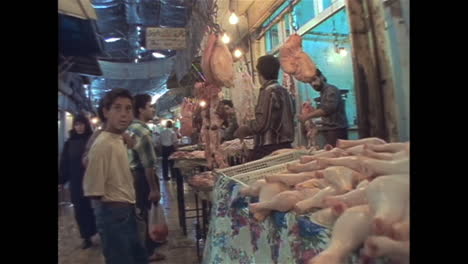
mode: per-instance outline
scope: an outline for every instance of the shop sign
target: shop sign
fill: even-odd
[[[146,30],[146,49],[151,50],[164,50],[168,49],[173,50],[180,50],[186,48],[186,28],[168,28],[148,27]]]

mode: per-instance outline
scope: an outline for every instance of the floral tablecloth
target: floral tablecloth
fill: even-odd
[[[213,205],[211,213],[210,224],[204,251],[203,264],[214,264],[237,263],[243,264],[264,263],[287,264],[291,263],[306,264],[309,259],[326,249],[331,236],[331,230],[313,222],[306,216],[298,216],[292,213],[275,212],[262,223],[257,222],[249,212],[248,204],[259,198],[245,198],[238,195],[240,185],[224,176],[217,181],[213,194]],[[348,260],[348,264],[360,263],[358,249]],[[378,260],[373,263],[383,263],[386,261]]]

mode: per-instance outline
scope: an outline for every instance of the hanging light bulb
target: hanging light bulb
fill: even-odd
[[[344,47],[340,47],[339,50],[339,54],[344,57],[345,56],[347,55],[347,51]]]
[[[239,19],[237,15],[233,12],[232,12],[231,16],[229,18],[229,23],[233,25],[237,24],[239,21]]]
[[[234,52],[234,56],[237,58],[240,58],[242,55],[242,51],[238,49],[237,48]]]
[[[208,104],[204,101],[202,101],[198,104],[202,107],[204,107]]]
[[[228,44],[230,41],[230,37],[226,34],[228,33],[224,33],[224,36],[223,34],[222,39],[223,43]]]

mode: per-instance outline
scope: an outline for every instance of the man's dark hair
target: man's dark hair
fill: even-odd
[[[280,63],[278,59],[275,56],[271,55],[267,55],[260,57],[257,61],[257,69],[258,71],[265,80],[274,80],[278,79],[278,75],[280,67]]]
[[[316,72],[316,76],[321,77],[323,77],[324,81],[327,82],[327,79],[319,69],[317,67]]]
[[[167,121],[166,124],[166,128],[172,128],[173,125],[171,121]]]
[[[77,123],[81,123],[85,125],[85,129],[84,134],[86,136],[90,136],[93,132],[90,123],[89,119],[85,116],[80,114],[73,118],[72,125],[72,129],[69,131],[70,137],[77,135],[76,131],[75,131],[74,127],[76,124]]]
[[[130,99],[133,106],[133,98],[131,94],[127,89],[117,88],[112,90],[111,91],[106,93],[103,99],[103,110],[104,108],[108,110],[109,110],[111,106],[115,101],[117,98],[121,97]]]
[[[230,100],[222,100],[222,102],[224,105],[228,105],[229,107],[233,108],[233,102]]]
[[[103,111],[104,105],[104,100],[103,98],[99,100],[99,102],[97,110],[97,114],[99,118],[101,121],[101,122],[105,123],[107,120],[107,119],[104,115]]]
[[[141,108],[145,108],[147,103],[152,101],[152,97],[148,94],[139,94],[135,96],[134,97],[134,109],[133,107],[135,118],[138,118],[139,116],[140,111],[138,110]]]

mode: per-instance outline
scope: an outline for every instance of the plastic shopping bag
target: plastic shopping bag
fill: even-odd
[[[149,225],[148,230],[150,238],[155,242],[162,242],[166,241],[168,234],[168,228],[165,217],[164,212],[161,205],[157,205],[153,204],[150,211],[149,216]]]

